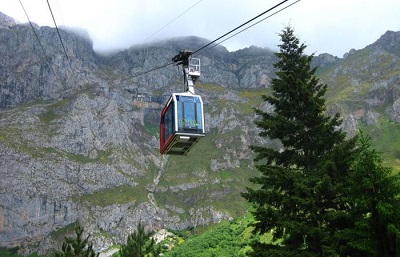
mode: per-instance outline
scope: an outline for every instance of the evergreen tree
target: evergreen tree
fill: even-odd
[[[55,255],[57,257],[96,257],[100,254],[94,252],[92,243],[89,240],[90,235],[86,236],[88,237],[83,237],[84,228],[82,226],[79,221],[75,224],[75,231],[76,237],[65,237],[65,240],[62,246],[62,251],[60,252],[56,252]]]
[[[338,237],[341,237],[345,243],[341,248],[344,250],[342,255],[355,256],[372,256],[393,257],[400,256],[400,181],[399,174],[393,175],[391,169],[383,166],[381,157],[375,150],[371,148],[370,139],[361,133],[357,145],[359,150],[355,156],[352,169],[349,185],[350,193],[348,197],[348,202],[352,207],[349,212],[349,215],[354,222],[354,226],[343,230],[338,233]]]
[[[263,100],[273,105],[275,109],[273,113],[255,109],[260,118],[254,122],[261,129],[260,136],[278,140],[281,145],[280,149],[257,146],[251,146],[255,154],[256,168],[262,173],[261,177],[252,178],[251,182],[260,185],[258,189],[247,188],[247,192],[243,193],[243,197],[253,204],[255,221],[254,234],[273,233],[273,243],[264,243],[256,241],[253,245],[253,256],[337,256],[336,243],[334,235],[337,230],[348,226],[347,205],[342,195],[345,191],[344,184],[348,176],[355,139],[346,140],[344,132],[337,128],[342,124],[339,115],[332,117],[327,116],[324,95],[328,86],[320,83],[315,74],[317,69],[311,67],[312,56],[307,56],[304,52],[306,46],[300,43],[292,28],[286,27],[281,33],[280,52],[275,54],[280,60],[273,66],[277,69],[276,78],[271,80],[272,94],[263,96]]]
[[[139,222],[137,227],[137,231],[136,231],[128,236],[126,245],[123,245],[119,251],[120,257],[156,257],[160,256],[161,250],[161,246],[156,246],[155,240],[150,237],[151,233],[145,233],[143,225]]]

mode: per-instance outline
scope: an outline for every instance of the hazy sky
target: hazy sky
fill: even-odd
[[[282,1],[281,0],[126,0],[48,0],[50,4],[58,26],[69,26],[86,29],[94,43],[94,50],[107,50],[119,48],[126,48],[132,45],[172,37],[193,35],[213,40],[219,37]],[[326,52],[341,57],[352,48],[361,49],[375,41],[388,30],[400,31],[400,0],[301,0],[301,1],[221,44],[231,51],[255,45],[276,50],[279,43],[278,33],[287,25],[291,25],[302,42],[306,44],[308,53],[322,54]],[[21,0],[30,19],[41,26],[45,25],[55,27],[46,0]],[[0,11],[14,18],[20,22],[28,22],[21,6],[19,0],[0,0]],[[295,2],[295,0],[290,0],[284,6]],[[259,18],[266,17],[271,12]]]

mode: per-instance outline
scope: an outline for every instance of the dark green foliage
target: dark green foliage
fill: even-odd
[[[92,243],[89,240],[90,235],[86,236],[88,237],[83,237],[84,227],[80,224],[79,220],[75,225],[75,229],[76,237],[65,237],[65,240],[62,246],[62,250],[61,252],[57,252],[55,253],[55,257],[96,257],[100,254],[94,252]]]
[[[248,234],[248,229],[246,225],[251,221],[248,220],[238,220],[230,222],[225,222],[215,225],[210,229],[197,235],[195,234],[190,236],[180,245],[174,247],[171,251],[164,254],[165,257],[210,257],[214,256],[223,257],[244,257],[249,250],[248,245],[250,241]]]
[[[337,256],[335,234],[339,229],[347,227],[347,206],[342,197],[345,182],[348,176],[355,139],[345,140],[345,133],[338,129],[341,123],[338,115],[330,117],[325,114],[326,109],[324,95],[328,86],[320,83],[315,74],[317,68],[311,68],[312,57],[304,54],[305,44],[300,44],[291,27],[286,27],[281,34],[280,52],[276,54],[279,60],[275,65],[277,78],[273,79],[271,85],[273,90],[271,95],[264,95],[263,99],[275,107],[275,111],[271,113],[257,109],[256,112],[261,118],[254,123],[261,129],[260,136],[281,141],[281,149],[268,148],[261,146],[251,146],[256,154],[257,168],[262,173],[261,177],[251,178],[252,182],[260,186],[257,190],[249,188],[242,196],[254,205],[255,233],[263,234],[272,232],[275,243],[265,243],[257,242],[253,244],[254,256]]]
[[[391,257],[400,256],[400,180],[399,175],[393,175],[391,169],[382,166],[382,159],[378,153],[373,149],[371,149],[370,139],[362,134],[361,134],[358,141],[358,146],[359,150],[355,156],[353,167],[349,181],[349,186],[350,190],[348,200],[351,205],[351,209],[348,214],[354,222],[354,226],[339,232],[337,236],[344,240],[346,244],[342,245],[343,255],[356,256],[374,256]]]
[[[156,246],[155,240],[151,236],[151,232],[145,232],[141,222],[139,222],[137,227],[137,231],[129,235],[127,240],[127,244],[122,246],[119,252],[121,257],[156,257],[160,256],[161,250],[161,245]]]
[[[10,248],[6,249],[0,248],[0,257],[23,257],[23,255],[18,254],[18,248]],[[33,253],[26,256],[24,257],[41,257],[35,253]]]

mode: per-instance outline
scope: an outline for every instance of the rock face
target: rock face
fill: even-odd
[[[94,53],[92,47],[92,42],[75,34],[60,29],[60,33],[67,52],[67,57],[63,52],[62,46],[56,30],[49,27],[39,27],[33,23],[33,26],[40,41],[39,43],[30,25],[28,24],[15,24],[11,27],[9,22],[5,22],[0,24],[0,54],[2,57],[0,63],[1,67],[0,74],[1,87],[0,100],[0,108],[7,108],[16,106],[37,99],[56,99],[64,97],[74,92],[90,81],[92,83],[96,81],[93,75],[96,69],[94,62]],[[2,14],[0,22],[6,20]]]
[[[17,21],[10,17],[0,12],[0,28],[9,28],[16,25],[17,23]]]
[[[396,57],[400,57],[400,32],[388,31],[383,35],[374,43],[369,47],[377,47],[382,49],[389,53],[398,56]]]
[[[259,132],[253,122],[256,117],[252,107],[273,111],[273,107],[261,101],[261,95],[269,92],[270,79],[274,77],[275,55],[269,50],[252,46],[235,52],[228,52],[222,45],[206,50],[195,56],[201,59],[202,74],[196,86],[196,92],[202,96],[205,103],[206,135],[186,157],[161,156],[158,151],[158,130],[159,114],[169,94],[182,91],[182,79],[179,70],[170,67],[139,76],[134,75],[169,62],[180,50],[200,48],[210,41],[195,37],[178,38],[134,47],[108,56],[97,55],[93,50],[91,41],[85,36],[66,30],[61,30],[61,36],[67,51],[65,56],[55,28],[33,26],[46,53],[44,53],[29,24],[20,24],[0,13],[0,116],[0,234],[0,247],[24,246],[27,253],[33,249],[28,245],[36,243],[38,253],[48,253],[57,244],[64,227],[80,219],[94,236],[96,250],[125,241],[127,235],[134,230],[140,219],[148,229],[182,229],[233,218],[243,214],[246,203],[240,196],[250,177],[257,175],[253,162],[253,155],[249,146],[253,144],[267,144],[278,147],[275,142],[258,136]],[[395,122],[400,121],[399,86],[400,76],[395,71],[400,66],[397,54],[398,37],[389,32],[375,43],[342,59],[326,54],[315,57],[314,65],[326,68],[318,75],[329,85],[328,96],[331,100],[330,114],[341,113],[344,118],[343,128],[354,135],[360,124],[377,127],[382,116]],[[387,66],[380,68],[382,59]]]
[[[313,65],[320,68],[326,67],[339,61],[340,61],[340,58],[334,56],[327,53],[325,53],[314,57],[313,60]]]
[[[181,90],[182,84],[179,72],[169,69],[158,71],[154,74],[132,79],[124,79],[169,59],[182,49],[203,45],[206,40],[193,37],[177,39],[153,45],[140,46],[109,56],[101,56],[94,53],[89,39],[61,29],[61,36],[67,52],[67,57],[62,48],[55,28],[33,26],[45,51],[44,53],[29,24],[11,23],[12,18],[3,18],[0,30],[0,51],[2,56],[0,70],[0,171],[3,178],[0,182],[0,247],[8,247],[41,243],[36,251],[43,253],[53,246],[58,230],[80,219],[87,225],[90,232],[103,235],[96,237],[96,249],[123,242],[140,220],[150,229],[166,228],[171,229],[182,229],[231,218],[241,213],[213,204],[229,197],[241,202],[240,191],[232,189],[244,184],[242,179],[235,176],[234,170],[240,167],[240,160],[245,160],[251,166],[251,153],[248,147],[251,141],[249,134],[256,134],[250,117],[243,117],[243,122],[238,122],[235,117],[244,113],[235,109],[249,101],[230,88],[249,88],[266,87],[272,71],[270,63],[273,56],[270,51],[254,47],[235,56],[222,47],[218,47],[200,56],[204,75],[197,90],[207,101],[207,130],[216,140],[219,149],[230,149],[222,156],[216,150],[211,160],[200,161],[201,167],[193,171],[190,165],[185,168],[173,163],[185,161],[185,157],[177,158],[160,156],[158,152],[157,125],[162,106],[170,93]],[[217,137],[221,133],[229,136],[230,145],[223,145],[224,140]],[[247,63],[255,56],[264,63]],[[212,80],[213,75],[222,86]],[[235,144],[236,140],[247,145]],[[260,53],[267,53],[265,58]],[[210,194],[202,194],[207,190]]]

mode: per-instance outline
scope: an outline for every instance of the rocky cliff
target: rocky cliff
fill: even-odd
[[[196,93],[202,95],[205,105],[206,135],[187,156],[161,156],[158,151],[158,131],[159,113],[169,93],[182,91],[181,71],[172,66],[140,76],[136,74],[169,62],[181,49],[195,50],[208,43],[208,40],[195,37],[178,38],[134,47],[107,56],[96,54],[88,38],[67,30],[60,30],[67,56],[63,51],[55,28],[33,26],[44,49],[44,53],[29,24],[20,24],[0,13],[0,130],[0,247],[24,246],[36,243],[38,252],[43,253],[60,243],[55,243],[74,220],[81,219],[94,236],[96,250],[125,241],[127,233],[131,233],[140,219],[148,229],[182,229],[233,218],[243,214],[248,206],[240,196],[249,179],[258,173],[253,167],[251,144],[277,144],[259,137],[253,122],[255,116],[252,107],[273,109],[262,101],[260,96],[269,92],[269,81],[274,75],[273,63],[277,60],[272,51],[254,46],[231,53],[221,46],[217,46],[196,56],[201,59],[202,74],[196,86]],[[328,97],[329,113],[340,112],[344,118],[344,128],[352,134],[362,127],[371,132],[377,142],[384,141],[379,135],[390,130],[397,131],[400,114],[398,36],[398,32],[388,32],[375,43],[340,58],[325,54],[315,57],[313,62],[320,67],[318,76],[329,85]],[[389,160],[396,161],[400,158],[394,145],[387,156]],[[391,134],[392,141],[400,140]]]
[[[0,60],[1,69],[0,76],[1,85],[0,104],[0,108],[14,107],[21,104],[29,102],[36,99],[59,99],[69,95],[84,86],[85,84],[94,83],[96,79],[93,75],[96,69],[94,61],[94,54],[91,41],[76,34],[60,29],[60,34],[66,47],[66,51],[67,55],[64,54],[61,42],[55,29],[48,27],[39,27],[35,25],[13,23],[11,18],[7,18],[4,14],[0,14],[0,54],[2,57]],[[40,41],[37,40],[36,34]]]
[[[388,31],[383,35],[374,43],[360,50],[353,50],[348,53],[345,58],[337,61],[322,69],[320,75],[323,80],[330,85],[327,95],[329,103],[345,117],[345,122],[352,123],[350,130],[355,131],[361,128],[373,134],[377,143],[377,147],[384,152],[388,152],[388,147],[391,148],[390,152],[396,152],[397,139],[386,145],[379,140],[379,133],[384,133],[378,129],[389,129],[390,124],[393,122],[397,123],[399,115],[398,109],[398,105],[400,94],[400,74],[399,70],[400,60],[399,56],[400,32]],[[391,156],[397,158],[400,157],[395,154]]]

